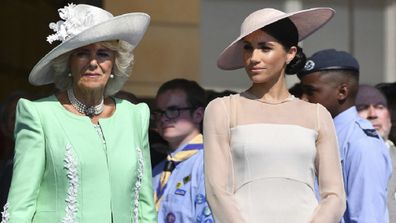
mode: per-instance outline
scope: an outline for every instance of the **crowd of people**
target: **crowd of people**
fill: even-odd
[[[241,24],[239,36],[225,48],[218,58],[217,65],[222,70],[244,69],[250,81],[250,87],[242,92],[206,90],[195,81],[180,77],[163,83],[158,90],[151,108],[133,94],[121,90],[132,70],[135,49],[149,27],[150,15],[137,12],[114,16],[101,8],[82,4],[70,4],[59,10],[61,20],[49,26],[55,33],[47,37],[48,42],[61,42],[35,65],[28,78],[32,85],[54,84],[57,89],[53,95],[38,99],[20,91],[12,95],[1,105],[1,140],[0,187],[1,223],[95,222],[100,223],[151,222],[169,223],[212,222],[232,223],[255,222],[381,223],[396,222],[396,165],[396,83],[381,83],[374,86],[359,83],[360,65],[350,53],[334,49],[322,49],[307,58],[298,43],[325,25],[335,14],[332,8],[315,8],[287,13],[271,8],[260,9],[249,14]],[[286,75],[298,75],[300,82],[291,88],[287,88]]]

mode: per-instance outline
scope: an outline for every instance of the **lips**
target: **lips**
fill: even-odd
[[[259,67],[253,67],[249,69],[251,72],[256,73],[262,72],[265,68]]]
[[[379,130],[381,127],[381,125],[377,124],[373,124],[373,127],[377,130]]]
[[[165,125],[167,126],[162,126],[162,127],[163,130],[174,127],[171,125]]]
[[[100,74],[96,73],[86,73],[82,76],[91,77],[95,77],[102,76]]]

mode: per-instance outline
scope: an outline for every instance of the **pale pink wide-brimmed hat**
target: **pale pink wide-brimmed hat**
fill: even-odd
[[[299,41],[304,39],[327,23],[333,16],[336,12],[331,8],[322,7],[324,8],[313,8],[300,11],[287,13],[271,8],[265,8],[254,12],[245,18],[244,22],[242,23],[239,37],[235,40],[227,47],[223,51],[218,58],[217,65],[220,69],[231,70],[242,68],[244,66],[243,61],[243,44],[241,40],[246,36],[259,29],[282,19],[289,18],[297,28],[298,32]]]
[[[51,61],[61,55],[83,46],[98,42],[112,40],[122,40],[128,42],[131,46],[131,51],[137,46],[147,29],[150,21],[150,16],[145,13],[138,12],[122,14],[118,16],[114,16],[109,12],[98,7],[84,4],[70,4],[64,8],[58,9],[61,20],[55,23],[50,23],[50,28],[56,32],[47,37],[47,41],[51,43],[54,41],[61,41],[61,43],[44,56],[33,68],[29,75],[29,82],[34,85],[44,85],[54,82],[53,70]]]

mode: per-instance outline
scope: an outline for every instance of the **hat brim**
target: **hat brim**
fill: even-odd
[[[98,42],[112,40],[122,40],[128,42],[132,47],[133,50],[140,41],[146,31],[150,21],[150,16],[144,13],[136,12],[138,13],[129,13],[114,17],[102,23],[93,26],[66,40],[57,46],[44,56],[33,68],[29,75],[29,82],[35,86],[53,83],[53,71],[51,65],[52,60],[63,54],[83,46]]]
[[[298,31],[299,41],[304,39],[319,29],[324,25],[332,18],[335,13],[333,9],[324,7],[322,8],[314,8],[290,13],[286,13],[275,17],[262,23],[258,23],[253,27],[247,31],[243,33],[228,46],[225,48],[218,58],[217,62],[217,66],[221,69],[228,70],[232,70],[241,68],[244,66],[243,59],[243,44],[241,40],[246,36],[261,28],[280,20],[285,18],[289,18],[295,25]]]

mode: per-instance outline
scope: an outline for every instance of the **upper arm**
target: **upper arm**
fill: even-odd
[[[142,159],[138,159],[139,165],[143,162],[143,173],[138,173],[136,175],[143,174],[142,179],[142,184],[140,188],[139,207],[139,217],[141,222],[152,222],[156,221],[156,214],[154,208],[153,194],[152,181],[152,174],[150,156],[150,150],[148,140],[148,132],[150,112],[148,106],[142,103],[138,105],[140,109],[140,118],[141,142],[142,148],[140,148],[142,155]]]
[[[348,208],[349,216],[354,219],[363,219],[368,220],[371,222],[381,222],[385,220],[386,216],[386,203],[387,191],[386,191],[389,173],[387,170],[387,163],[385,155],[381,150],[383,148],[380,140],[368,137],[352,138],[352,135],[349,145],[348,151],[344,163],[344,171],[346,182],[346,190],[348,201]]]
[[[33,103],[25,99],[21,99],[17,104],[15,131],[15,145],[14,168],[11,186],[8,198],[10,217],[11,222],[16,219],[22,221],[31,221],[32,218],[36,210],[36,203],[39,192],[39,188],[43,177],[45,164],[45,137],[40,117]]]

